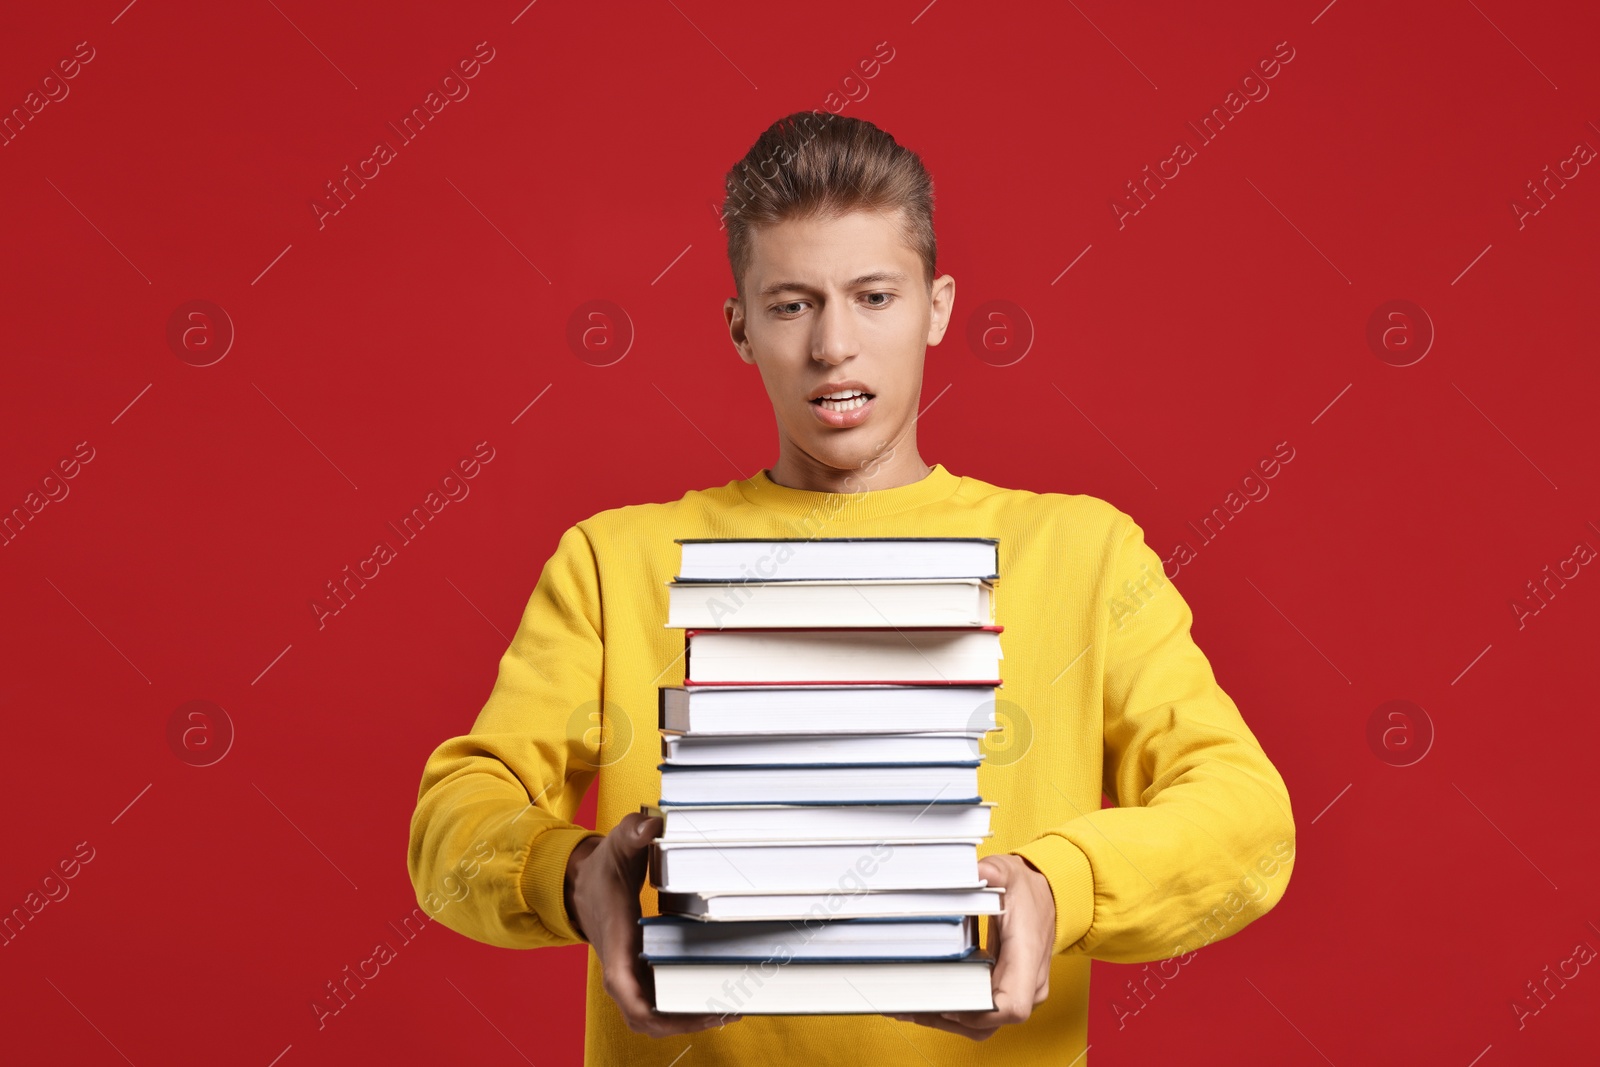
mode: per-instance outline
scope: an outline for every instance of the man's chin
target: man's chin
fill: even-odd
[[[854,475],[858,481],[869,477],[891,454],[879,436],[847,431],[836,431],[819,441],[803,442],[804,451],[816,462],[832,470],[841,476]],[[851,439],[848,443],[843,439],[847,434]]]

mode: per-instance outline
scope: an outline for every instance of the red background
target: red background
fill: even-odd
[[[731,351],[719,309],[732,287],[717,217],[722,175],[770,121],[795,109],[834,108],[875,121],[921,154],[936,179],[941,268],[958,278],[956,326],[926,362],[923,458],[1006,487],[1100,495],[1136,517],[1163,557],[1281,441],[1296,457],[1178,576],[1202,648],[1289,784],[1299,824],[1294,883],[1271,916],[1205,951],[1120,1029],[1112,1001],[1139,968],[1095,964],[1091,1062],[1536,1064],[1591,1058],[1600,976],[1590,964],[1519,1027],[1512,1001],[1585,942],[1599,949],[1591,666],[1600,578],[1585,567],[1520,626],[1511,601],[1582,543],[1598,548],[1593,311],[1600,177],[1586,167],[1521,224],[1511,203],[1600,132],[1592,5],[1281,3],[1123,5],[815,4],[784,12],[709,0],[627,5],[184,3],[10,5],[0,25],[0,109],[17,108],[82,40],[95,56],[0,152],[7,274],[0,505],[9,513],[85,440],[94,456],[0,551],[0,593],[11,607],[4,657],[7,841],[0,907],[16,908],[85,840],[95,856],[0,953],[6,1061],[99,1063],[579,1062],[585,949],[509,953],[433,925],[413,945],[391,928],[417,905],[405,868],[407,828],[425,755],[472,724],[533,585],[562,528],[598,510],[743,478],[775,460],[774,426],[758,376]],[[495,450],[470,490],[322,627],[308,605],[483,440]],[[1295,56],[1199,155],[1120,228],[1111,201],[1285,40]],[[494,51],[469,88],[321,227],[310,204],[484,40]],[[597,298],[620,306],[633,342],[618,362],[567,341],[573,311]],[[399,955],[320,1031],[311,1000],[386,938]],[[168,725],[194,699],[217,704],[196,743],[235,733],[221,761],[193,767]],[[1417,363],[1422,327],[1369,347],[1368,318],[1397,298],[1425,308],[1437,337]],[[191,299],[221,306],[236,337],[216,363],[218,323],[173,347],[167,322]],[[1023,309],[1027,328],[969,345],[972,314],[992,299]],[[1386,745],[1368,743],[1369,718],[1396,698],[1423,709]],[[1396,767],[1426,714],[1435,738],[1420,763]],[[883,40],[893,60],[850,81]],[[693,1038],[663,1041],[663,1065]]]

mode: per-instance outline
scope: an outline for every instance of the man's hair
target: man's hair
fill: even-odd
[[[929,287],[936,273],[936,245],[932,216],[934,198],[931,178],[917,154],[899,145],[892,136],[867,120],[804,110],[781,118],[763,132],[745,155],[726,175],[722,216],[727,232],[728,254],[740,300],[744,298],[743,279],[751,261],[753,230],[790,219],[832,218],[854,210],[875,210],[887,215],[900,208],[903,240],[921,258]]]

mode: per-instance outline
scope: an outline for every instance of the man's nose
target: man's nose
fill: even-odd
[[[813,340],[813,359],[835,365],[858,353],[859,345],[855,324],[847,304],[830,300],[817,316]]]

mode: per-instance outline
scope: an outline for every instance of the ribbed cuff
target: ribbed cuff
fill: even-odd
[[[587,943],[578,934],[566,909],[564,895],[566,869],[571,853],[585,838],[606,836],[600,832],[582,827],[547,829],[532,841],[520,880],[524,904],[554,936],[570,943]]]
[[[1053,955],[1062,953],[1082,939],[1093,923],[1095,898],[1093,872],[1086,854],[1070,840],[1055,834],[1048,834],[1009,852],[1027,860],[1046,877],[1054,897],[1056,922]]]

